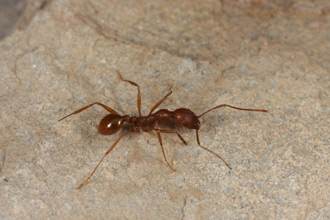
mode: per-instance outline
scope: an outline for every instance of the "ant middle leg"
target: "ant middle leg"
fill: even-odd
[[[102,107],[106,110],[112,114],[121,115],[118,113],[113,109],[99,102],[95,102],[93,103],[88,105],[70,114],[65,116],[62,118],[58,120],[58,122],[72,115],[77,114],[93,106],[94,105],[98,105]]]
[[[221,160],[222,160],[227,167],[231,170],[232,169],[228,163],[220,156],[211,150],[201,145],[199,140],[198,129],[196,129],[196,132],[197,142],[199,146],[200,147],[205,150],[211,153],[216,156]]]
[[[176,170],[171,166],[166,157],[163,146],[162,141],[162,139],[159,131],[156,130],[158,137],[162,152],[164,158],[167,164],[171,170],[175,172]]]
[[[174,171],[176,170],[169,164],[169,163],[166,157],[163,146],[162,141],[161,134],[159,133],[173,133],[177,134],[181,141],[186,145],[187,145],[186,141],[183,138],[177,131],[163,129],[153,128],[157,133],[161,148],[164,158],[168,166]]]
[[[177,135],[184,144],[187,145],[187,143],[181,135],[176,131],[172,130],[162,129],[155,128],[152,130],[154,130],[161,133],[173,133],[177,134]]]
[[[118,69],[117,72],[121,80],[129,83],[132,85],[136,86],[138,90],[137,105],[138,110],[139,114],[140,118],[141,116],[141,97],[140,86],[136,83],[132,81],[124,79],[123,78],[121,75],[120,71]]]

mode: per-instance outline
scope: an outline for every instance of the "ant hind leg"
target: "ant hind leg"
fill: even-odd
[[[98,105],[102,107],[106,110],[112,114],[121,115],[118,113],[113,109],[99,102],[95,102],[93,103],[88,105],[70,114],[65,116],[62,118],[58,120],[58,122],[72,115],[77,114],[93,106],[94,105]]]
[[[111,152],[121,139],[126,133],[122,133],[118,139],[116,141],[106,152],[102,158],[92,172],[84,182],[80,184],[77,188],[79,190],[84,186],[93,175],[106,156]]]

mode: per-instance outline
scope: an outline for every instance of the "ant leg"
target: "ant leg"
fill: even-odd
[[[198,129],[196,129],[196,132],[197,142],[199,146],[200,147],[209,152],[213,154],[223,161],[226,166],[231,170],[232,169],[228,163],[221,157],[217,154],[209,149],[206,148],[201,145],[199,139],[198,133]]]
[[[115,143],[108,149],[102,158],[92,172],[84,182],[77,187],[78,190],[80,190],[88,181],[92,176],[101,163],[107,155],[111,152],[121,139],[126,133],[122,133]]]
[[[187,143],[181,135],[176,131],[163,129],[154,128],[154,130],[158,131],[156,132],[165,133],[173,133],[177,134],[181,141],[186,145],[187,145]]]
[[[156,130],[158,137],[162,152],[165,160],[168,166],[169,166],[171,170],[175,172],[176,170],[171,166],[166,157],[163,146],[161,137],[160,132]]]
[[[93,106],[94,105],[98,105],[102,107],[109,112],[113,114],[120,115],[119,113],[118,113],[113,109],[103,104],[98,102],[94,102],[94,103],[88,105],[68,115],[58,120],[58,122],[72,115],[77,114]]]
[[[123,79],[121,75],[119,70],[117,70],[117,72],[121,80],[129,83],[132,85],[136,86],[138,90],[137,105],[138,110],[140,118],[141,116],[141,99],[140,86],[136,83],[132,81]]]
[[[171,87],[170,90],[161,100],[156,103],[154,107],[153,107],[149,113],[150,116],[154,110],[163,102],[164,102],[166,98],[170,95],[171,95],[172,91],[171,92]]]

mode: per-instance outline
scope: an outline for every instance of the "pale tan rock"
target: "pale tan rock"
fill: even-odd
[[[280,2],[232,1],[93,1],[86,3],[59,0],[49,1],[24,29],[17,31],[0,43],[0,74],[1,130],[0,147],[3,155],[0,180],[0,219],[306,219],[328,219],[330,201],[329,174],[329,84],[330,57],[329,52],[329,5],[321,1],[292,1],[290,6]],[[200,139],[203,145],[221,155],[232,167],[231,171],[216,157],[198,147],[194,131],[175,127],[189,143],[187,147],[174,135],[163,135],[164,146],[169,161],[177,171],[173,172],[166,166],[155,133],[132,133],[123,139],[105,160],[87,185],[79,191],[75,189],[90,173],[118,135],[102,136],[97,133],[98,121],[107,114],[102,108],[95,107],[57,123],[58,119],[94,101],[103,102],[123,114],[137,115],[136,101],[137,89],[119,80],[115,70],[120,70],[124,77],[139,84],[142,92],[142,110],[144,114],[172,87],[173,93],[160,107],[172,110],[184,106],[199,114],[216,105],[224,103],[242,107],[269,109],[269,113],[245,112],[228,109],[218,110],[201,117]]]

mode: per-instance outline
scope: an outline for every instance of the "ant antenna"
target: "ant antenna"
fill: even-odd
[[[199,118],[211,111],[216,109],[218,108],[225,107],[229,107],[237,110],[250,111],[268,112],[267,110],[257,109],[249,109],[241,108],[225,104],[224,104],[217,106],[208,110],[197,117]]]

